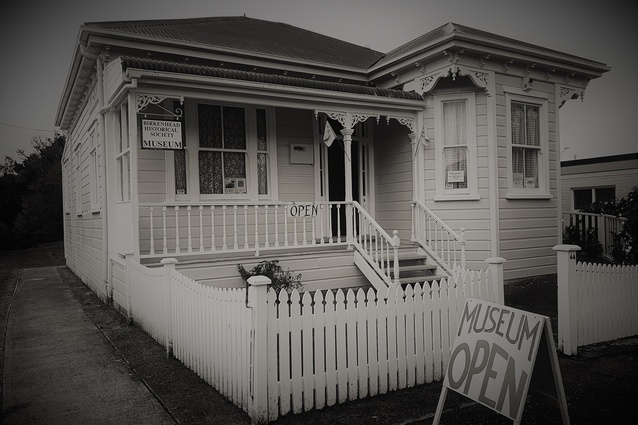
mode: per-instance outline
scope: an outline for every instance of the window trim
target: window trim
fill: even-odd
[[[77,142],[73,149],[74,155],[74,167],[75,193],[75,213],[78,215],[83,215],[81,198],[82,196],[81,173],[81,148],[82,142]]]
[[[119,120],[117,124],[119,137],[116,144],[115,162],[116,166],[115,175],[116,173],[116,193],[117,191],[116,203],[128,203],[132,201],[131,160],[131,141],[129,137],[128,103],[120,105]]]
[[[100,203],[100,198],[98,190],[99,188],[99,169],[98,152],[99,126],[98,124],[94,124],[88,131],[89,149],[89,168],[90,190],[90,211],[94,213],[99,211],[101,206]]]
[[[530,92],[526,93],[511,89],[507,90],[504,87],[505,97],[506,122],[507,158],[507,190],[506,199],[551,199],[553,198],[550,192],[549,169],[549,103],[548,96],[542,93]],[[518,188],[514,187],[513,178],[513,171],[512,160],[513,156],[512,129],[512,117],[511,108],[512,102],[515,102],[534,105],[539,107],[539,126],[538,181],[538,188]]]
[[[474,91],[469,92],[465,91],[460,93],[434,94],[435,150],[435,167],[436,195],[433,201],[470,200],[479,200],[480,198],[478,191],[478,181],[477,140],[476,95]],[[459,189],[445,189],[444,151],[446,146],[444,145],[443,112],[443,102],[466,101],[466,141],[465,145],[467,148],[467,188]]]

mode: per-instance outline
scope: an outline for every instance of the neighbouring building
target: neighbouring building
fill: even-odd
[[[574,211],[597,201],[606,201],[624,198],[630,193],[633,188],[638,187],[638,153],[627,154],[561,161],[561,187],[562,207],[563,211]]]
[[[239,258],[280,258],[309,284],[330,281],[332,285],[379,285],[423,279],[425,270],[436,276],[452,273],[455,267],[484,268],[487,257],[504,257],[506,280],[557,272],[553,246],[561,242],[561,213],[559,108],[565,101],[581,97],[586,86],[611,68],[604,64],[450,22],[385,54],[282,23],[240,17],[89,23],[82,25],[55,121],[68,137],[63,158],[66,261],[70,268],[102,298],[121,306],[125,303],[124,255],[151,265],[166,257],[177,257],[182,268],[199,280],[230,286],[242,284],[235,268]]]

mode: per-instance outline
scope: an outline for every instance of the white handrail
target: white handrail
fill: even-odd
[[[433,258],[438,265],[450,273],[455,267],[460,265],[461,269],[466,269],[465,234],[465,228],[460,228],[460,235],[452,229],[431,210],[420,202],[412,201],[412,234],[411,239],[419,243]]]
[[[602,245],[602,256],[611,257],[613,246],[613,235],[620,233],[627,218],[600,213],[590,213],[578,211],[565,211],[563,214],[563,230],[570,226],[574,226],[581,237],[583,241],[587,238],[586,231],[593,230],[596,234],[597,241]],[[621,243],[625,243],[621,239]]]
[[[352,203],[355,216],[352,221],[353,225],[352,233],[355,247],[367,262],[388,285],[399,282],[400,272],[399,268],[398,251],[400,244],[400,240],[398,236],[398,231],[394,229],[393,236],[390,236],[358,202],[355,201]]]

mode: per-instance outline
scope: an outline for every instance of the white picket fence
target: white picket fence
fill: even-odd
[[[574,245],[560,245],[553,248],[558,252],[558,327],[559,349],[569,355],[577,355],[577,347],[594,343],[612,340],[629,336],[638,335],[638,266],[624,266],[576,262],[576,253],[580,248]]]
[[[268,279],[261,276],[250,279],[249,300],[245,289],[220,289],[198,283],[175,270],[176,259],[163,260],[163,268],[151,270],[127,257],[127,278],[130,289],[130,314],[134,322],[144,329],[177,358],[235,404],[248,412],[254,423],[266,423],[282,415],[316,409],[441,379],[449,358],[459,312],[468,297],[503,303],[502,259],[490,259],[487,270],[459,273],[450,279],[403,289],[397,285],[376,293],[374,289],[354,291],[281,292],[267,291]]]

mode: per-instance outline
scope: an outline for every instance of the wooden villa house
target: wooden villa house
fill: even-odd
[[[448,23],[386,54],[285,24],[243,17],[87,23],[81,27],[55,122],[68,135],[63,160],[66,260],[70,268],[103,299],[125,306],[125,255],[150,265],[170,256],[179,259],[179,267],[194,278],[221,286],[243,285],[235,265],[256,263],[262,259],[279,259],[284,267],[301,274],[306,287],[381,286],[450,274],[456,267],[483,268],[487,257],[504,257],[506,280],[556,272],[556,257],[551,247],[561,242],[559,131],[559,108],[565,101],[581,97],[588,83],[610,69],[604,64],[456,24]]]

